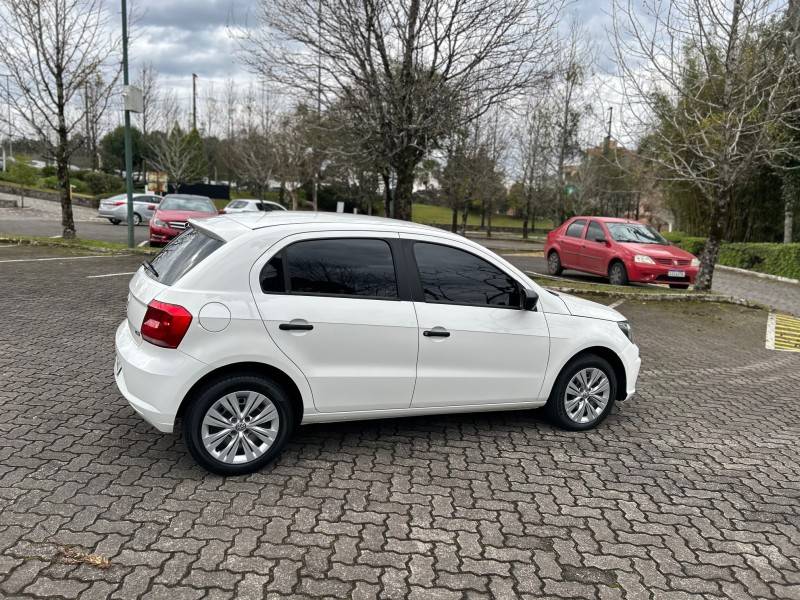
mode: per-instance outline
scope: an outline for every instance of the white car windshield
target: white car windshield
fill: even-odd
[[[625,243],[635,243],[665,245],[670,243],[651,227],[636,223],[615,223],[605,223],[613,239],[618,242]]]

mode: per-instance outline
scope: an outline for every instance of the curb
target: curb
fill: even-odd
[[[580,295],[585,294],[609,298],[612,297],[645,301],[665,301],[688,302],[692,301],[705,302],[716,302],[768,310],[770,309],[765,305],[742,298],[712,293],[677,292],[663,293],[651,293],[628,291],[576,288],[568,286],[550,285],[542,285],[547,289],[563,293]],[[563,281],[562,279],[529,271],[525,271],[526,275],[546,278],[556,281]]]
[[[770,280],[791,284],[800,285],[800,280],[781,276],[744,269],[740,268],[717,264],[716,268],[719,269],[744,275],[748,275]]]
[[[692,294],[666,293],[662,294],[656,293],[642,293],[620,292],[605,290],[582,289],[558,286],[543,286],[547,289],[568,294],[623,298],[627,300],[658,301],[693,302],[691,301],[718,303],[723,303],[768,310],[764,305],[741,298],[714,294]]]

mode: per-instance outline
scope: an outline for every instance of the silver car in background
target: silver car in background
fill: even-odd
[[[127,198],[126,194],[121,194],[102,200],[99,205],[98,216],[102,218],[107,218],[112,224],[117,225],[122,222],[127,222]],[[161,197],[155,194],[133,194],[134,206],[133,222],[135,226],[145,222],[149,222],[161,201]]]
[[[222,212],[225,214],[229,214],[247,212],[251,212],[286,211],[287,209],[278,203],[275,202],[255,199],[237,199],[230,202],[226,205]]]

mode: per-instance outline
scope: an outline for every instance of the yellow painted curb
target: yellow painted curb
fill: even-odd
[[[800,352],[800,318],[794,317],[789,315],[774,313],[770,313],[767,324],[766,341],[766,348],[772,350]]]

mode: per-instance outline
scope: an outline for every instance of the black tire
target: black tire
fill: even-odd
[[[134,226],[136,226],[140,225],[142,221],[142,217],[138,213],[134,213],[133,218],[133,222]]]
[[[109,218],[109,220],[111,224],[116,226],[117,224],[118,226],[121,221],[119,219]]]
[[[557,252],[558,251],[553,250],[548,254],[547,261],[547,269],[549,274],[553,276],[557,276],[562,274],[563,268],[560,261],[560,257]]]
[[[609,281],[612,285],[627,286],[629,281],[628,278],[627,271],[624,264],[620,260],[615,260],[610,264],[608,274]]]
[[[197,394],[187,409],[183,419],[183,430],[185,442],[194,459],[207,470],[223,476],[242,475],[258,471],[280,454],[295,429],[295,415],[292,405],[292,400],[282,387],[269,378],[254,374],[241,374],[227,376],[212,382]],[[273,405],[278,415],[278,430],[274,440],[261,456],[248,462],[236,463],[224,462],[213,456],[206,448],[202,440],[202,427],[207,411],[219,400],[230,393],[252,391],[264,395]],[[229,438],[222,438],[221,445]]]
[[[583,431],[591,429],[599,425],[607,416],[613,408],[617,392],[617,380],[613,369],[609,363],[603,358],[593,354],[585,354],[574,359],[567,364],[559,375],[553,387],[545,408],[545,412],[553,423],[563,429],[571,431]],[[568,415],[565,403],[565,396],[567,387],[574,376],[584,369],[599,369],[606,377],[609,383],[609,397],[606,406],[599,415],[589,422],[583,423],[574,420]]]
[[[689,284],[670,283],[669,286],[672,289],[680,289],[685,290],[689,288]]]

